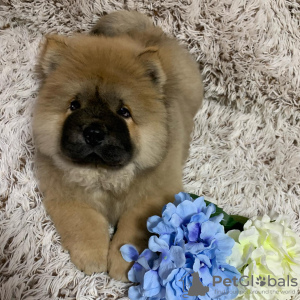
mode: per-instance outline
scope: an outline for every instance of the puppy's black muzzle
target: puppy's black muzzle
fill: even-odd
[[[71,159],[74,163],[83,164],[92,164],[107,167],[119,168],[124,166],[129,163],[133,155],[133,148],[130,137],[130,133],[124,120],[119,116],[107,110],[98,117],[95,117],[95,113],[91,114],[88,110],[83,109],[73,112],[66,120],[63,127],[61,142],[61,149],[63,154]]]
[[[93,123],[87,127],[83,130],[83,134],[85,141],[88,145],[94,146],[98,145],[104,140],[106,132],[105,128],[96,123]]]

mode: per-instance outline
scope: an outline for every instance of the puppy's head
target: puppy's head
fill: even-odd
[[[121,169],[131,163],[139,169],[143,169],[155,166],[160,162],[166,152],[167,140],[167,113],[164,101],[163,88],[166,79],[160,62],[158,48],[144,48],[127,37],[111,38],[80,35],[72,37],[54,36],[47,37],[41,54],[39,67],[42,78],[42,84],[34,115],[33,127],[36,146],[41,153],[59,161],[63,169],[64,162],[69,165],[80,166],[88,166],[92,168]]]

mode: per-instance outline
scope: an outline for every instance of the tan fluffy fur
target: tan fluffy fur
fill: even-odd
[[[182,166],[187,157],[194,116],[201,104],[203,92],[201,78],[196,62],[191,58],[188,52],[173,39],[169,38],[158,28],[154,27],[146,17],[134,12],[117,12],[102,18],[92,31],[93,35],[76,35],[72,37],[54,36],[47,37],[40,58],[40,72],[43,78],[39,97],[35,109],[33,127],[37,152],[36,159],[40,187],[44,194],[44,204],[62,238],[62,244],[70,253],[71,259],[78,268],[89,274],[93,272],[107,271],[114,278],[126,281],[129,265],[122,258],[119,250],[122,245],[128,243],[134,244],[140,251],[147,246],[146,220],[150,215],[159,214],[164,204],[173,200],[174,194],[182,190]],[[79,90],[88,93],[96,84],[100,85],[101,93],[108,96],[116,92],[128,101],[127,105],[133,109],[133,118],[126,121],[135,150],[132,161],[120,170],[114,170],[76,165],[61,153],[60,146],[61,133],[64,122],[70,112],[68,108],[73,96]],[[147,67],[154,67],[158,75],[156,84],[143,76]],[[108,224],[117,225],[117,232],[109,242]]]

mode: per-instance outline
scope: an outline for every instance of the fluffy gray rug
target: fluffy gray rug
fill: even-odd
[[[69,260],[69,255],[62,250],[59,238],[50,219],[46,216],[33,172],[33,157],[34,149],[30,125],[32,109],[37,95],[38,84],[33,72],[40,40],[44,34],[56,32],[66,34],[82,31],[87,32],[101,15],[120,9],[133,9],[147,14],[168,33],[175,36],[190,49],[203,70],[206,94],[203,109],[197,114],[190,157],[184,170],[184,183],[187,191],[205,195],[207,199],[212,200],[229,212],[251,216],[270,212],[288,214],[294,229],[300,232],[299,210],[300,200],[300,6],[299,0],[184,0],[178,1],[118,0],[26,1],[0,1],[0,71],[0,119],[1,125],[0,154],[1,158],[0,205],[0,300],[24,299],[125,299],[128,285],[114,281],[104,274],[86,276],[77,270]]]

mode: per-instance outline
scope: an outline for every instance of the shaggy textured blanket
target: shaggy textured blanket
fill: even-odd
[[[105,273],[86,276],[76,269],[61,246],[59,237],[44,209],[33,171],[33,160],[34,148],[31,129],[31,116],[39,85],[34,72],[39,43],[46,33],[71,34],[75,32],[87,32],[101,15],[120,9],[138,10],[150,16],[156,24],[185,44],[198,61],[203,72],[205,88],[205,99],[203,107],[195,119],[195,128],[189,157],[184,170],[185,190],[201,195],[223,207],[229,213],[241,214],[249,217],[269,212],[287,214],[295,231],[300,232],[299,210],[300,202],[300,6],[299,0],[182,0],[178,1],[118,0],[71,0],[51,1],[1,0],[0,5],[0,120],[1,124],[0,153],[1,160],[0,205],[0,300],[24,299],[126,299],[126,293],[129,285],[111,280]]]

